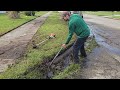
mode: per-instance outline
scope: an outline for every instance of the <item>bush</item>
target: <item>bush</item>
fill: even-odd
[[[28,16],[35,16],[35,11],[25,11],[25,15]]]

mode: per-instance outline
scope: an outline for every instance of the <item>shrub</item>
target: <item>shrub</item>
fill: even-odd
[[[25,11],[25,15],[28,16],[35,16],[35,11]]]

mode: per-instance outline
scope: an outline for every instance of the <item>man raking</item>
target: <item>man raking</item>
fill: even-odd
[[[79,59],[78,54],[80,50],[82,56],[85,57],[87,56],[84,48],[84,44],[86,40],[90,34],[90,29],[89,28],[83,19],[80,15],[73,12],[72,16],[71,14],[70,16],[69,12],[67,13],[68,12],[64,13],[64,15],[63,19],[66,21],[70,20],[69,21],[69,33],[66,41],[63,45],[62,43],[62,47],[66,48],[67,43],[68,44],[72,37],[74,33],[77,35],[77,39],[74,44],[73,47],[73,53],[74,63],[79,64]]]

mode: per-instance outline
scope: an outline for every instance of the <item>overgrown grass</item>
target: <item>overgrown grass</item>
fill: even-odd
[[[46,38],[50,33],[54,33],[56,34],[56,38],[54,39],[52,39],[46,42],[45,44],[41,45],[39,49],[32,49],[32,47],[31,43],[29,44],[25,57],[22,58],[19,63],[15,65],[10,68],[5,72],[1,74],[0,73],[0,78],[40,78],[41,72],[38,71],[38,69],[34,69],[34,67],[40,65],[44,59],[45,60],[47,58],[49,59],[54,57],[54,56],[58,51],[61,47],[61,44],[64,43],[67,37],[68,29],[67,23],[64,21],[60,19],[60,16],[58,12],[54,12],[54,13],[50,15],[50,16],[40,28],[33,38],[36,42],[37,43],[45,39],[46,39]],[[73,38],[70,43],[71,44],[74,40],[74,38]],[[32,70],[29,69],[32,68]]]
[[[19,19],[11,19],[7,16],[9,15],[4,14],[0,14],[0,35],[1,35],[7,32],[20,25],[32,19],[36,18],[37,15],[38,16],[40,16],[46,13],[46,11],[40,11],[42,12],[37,12],[36,11],[36,16],[31,16],[26,16],[22,13],[20,14],[21,18]]]

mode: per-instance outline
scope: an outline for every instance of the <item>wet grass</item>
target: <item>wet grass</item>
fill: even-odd
[[[38,16],[40,16],[46,13],[46,11],[39,11],[41,12],[37,12],[36,11],[36,16],[27,16],[26,17],[23,13],[23,11],[20,15],[21,18],[19,19],[10,19],[7,14],[0,14],[0,35],[1,35],[7,32],[20,25],[32,19],[36,18],[37,15]]]
[[[60,16],[58,12],[54,12],[54,13],[50,15],[50,16],[45,22],[39,29],[35,35],[34,34],[33,41],[34,39],[36,43],[40,42],[45,39],[46,39],[46,38],[50,33],[54,33],[56,34],[56,38],[50,40],[46,42],[37,49],[33,49],[32,46],[32,40],[29,44],[25,55],[20,61],[19,59],[20,63],[19,61],[18,63],[14,65],[5,72],[0,74],[0,78],[8,78],[6,79],[11,78],[41,78],[41,73],[37,67],[38,66],[45,60],[48,59],[52,59],[59,50],[61,48],[61,44],[64,43],[67,37],[68,29],[67,22],[66,22],[61,19],[60,20]],[[69,46],[74,40],[74,38],[73,38],[70,43]]]
[[[54,76],[53,79],[64,79],[71,75],[78,70],[80,70],[80,65],[78,64],[71,64],[71,65],[67,67],[64,71],[59,73],[59,74]]]
[[[90,40],[88,39],[86,43],[86,47],[85,45],[86,51],[87,53],[91,53],[93,49],[97,46],[98,46],[97,41],[96,43],[95,38],[91,39]]]

